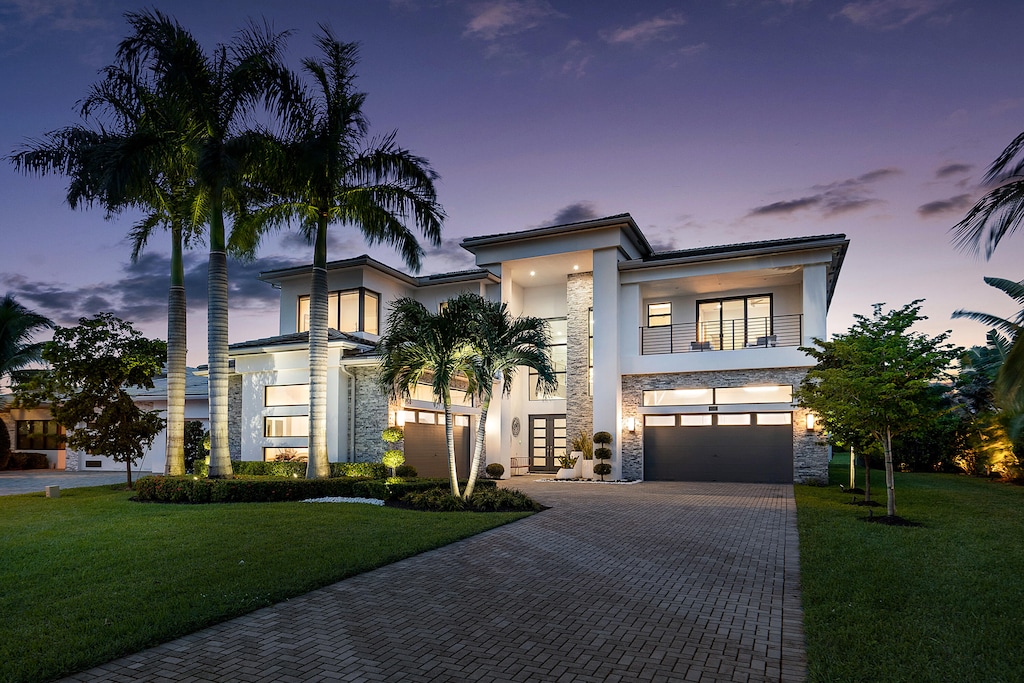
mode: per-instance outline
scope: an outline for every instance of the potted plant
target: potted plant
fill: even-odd
[[[594,444],[599,444],[598,448],[594,449],[594,455],[600,462],[594,465],[593,473],[600,476],[603,482],[606,475],[611,473],[611,465],[605,461],[612,457],[612,450],[606,446],[612,442],[612,435],[606,431],[599,431],[594,434],[593,438]]]
[[[572,453],[566,453],[556,457],[561,467],[556,474],[556,479],[572,480],[576,475],[575,468],[578,458],[572,455]]]
[[[593,479],[594,475],[593,469],[594,465],[594,457],[593,444],[589,435],[581,429],[576,436],[571,439],[572,455],[576,455],[580,458],[581,468],[580,476],[584,479]]]

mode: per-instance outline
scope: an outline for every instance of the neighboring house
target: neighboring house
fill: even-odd
[[[804,237],[656,253],[629,214],[597,220],[465,239],[461,245],[475,256],[479,269],[415,278],[365,256],[328,264],[331,319],[328,389],[328,448],[330,461],[375,460],[384,452],[380,431],[392,424],[404,425],[406,460],[426,476],[447,475],[443,414],[425,386],[400,404],[389,404],[376,385],[377,362],[373,345],[385,328],[390,301],[408,295],[435,311],[447,298],[467,291],[507,303],[513,315],[533,315],[549,321],[559,388],[553,395],[536,395],[534,378],[523,369],[510,396],[492,402],[487,431],[487,461],[503,463],[507,472],[552,472],[573,434],[611,431],[614,478],[785,482],[827,477],[827,449],[806,412],[793,402],[793,393],[813,361],[797,347],[826,336],[826,314],[848,245],[845,235]],[[308,432],[307,343],[310,266],[264,272],[260,278],[281,290],[279,336],[232,345],[231,452],[233,459],[258,460],[305,459]],[[453,391],[455,433],[461,473],[466,471],[478,408]]]
[[[11,409],[0,416],[0,420],[8,427],[14,451],[46,453],[51,468],[70,471],[125,471],[125,464],[117,462],[106,456],[90,454],[65,448],[63,441],[64,430],[52,419],[49,409],[45,406],[32,409]],[[201,421],[205,426],[209,423],[207,377],[196,375],[194,369],[188,368],[186,372],[185,419],[189,421]],[[147,410],[160,410],[162,416],[166,418],[166,375],[154,378],[154,389],[130,389],[129,391],[138,407]],[[166,431],[162,431],[156,438],[141,460],[133,464],[133,470],[161,473],[165,470]]]

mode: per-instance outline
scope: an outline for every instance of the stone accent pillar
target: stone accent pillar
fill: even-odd
[[[591,437],[593,433],[593,400],[590,394],[590,354],[589,349],[590,321],[590,310],[593,304],[593,272],[569,274],[567,284],[567,341],[566,404],[568,435],[571,440],[580,430]]]
[[[229,375],[228,388],[228,438],[229,456],[232,461],[240,461],[242,457],[242,406],[243,382],[241,373],[234,373]],[[262,460],[262,452],[257,459]],[[259,429],[264,429],[260,424]]]
[[[389,402],[377,384],[378,368],[374,367],[355,367],[350,370],[354,377],[355,388],[352,394],[354,398],[353,409],[354,449],[353,460],[360,462],[379,462],[386,448],[380,434],[388,425]]]

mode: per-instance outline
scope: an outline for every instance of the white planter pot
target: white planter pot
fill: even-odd
[[[575,458],[576,460],[573,470],[574,472],[574,478],[582,478],[582,464],[583,460],[582,456],[582,452],[578,451],[570,451],[570,456]]]
[[[581,473],[581,478],[586,479],[594,479],[593,469],[594,463],[594,459],[587,460],[581,459],[582,466]]]
[[[570,480],[575,478],[575,469],[570,469],[562,468],[557,471],[556,475],[556,479],[565,480]]]

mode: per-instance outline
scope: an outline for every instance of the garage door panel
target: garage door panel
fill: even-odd
[[[716,426],[699,427],[658,427],[648,426],[644,428],[644,477],[649,480],[758,482],[787,483],[792,482],[792,425]]]
[[[419,477],[430,478],[449,478],[449,472],[446,437],[444,424],[427,424],[409,422],[404,427],[405,436],[404,441],[406,463],[416,468]],[[455,425],[454,429],[456,460],[459,476],[463,478],[468,476],[470,463],[470,428]]]

